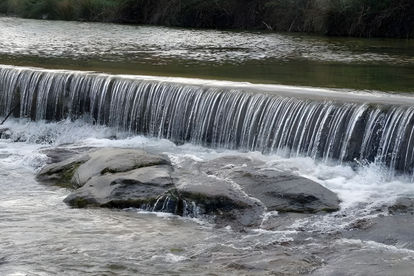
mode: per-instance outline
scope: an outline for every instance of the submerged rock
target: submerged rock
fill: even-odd
[[[12,133],[10,129],[5,127],[0,127],[0,139],[10,139],[12,135]]]
[[[388,207],[389,212],[392,214],[409,214],[413,215],[414,213],[414,198],[402,197],[401,197],[397,199],[396,200],[392,205]]]
[[[406,197],[399,197],[395,201],[382,205],[386,208],[376,210],[380,213],[374,213],[365,218],[354,220],[342,233],[343,237],[359,240],[376,242],[380,244],[390,245],[399,248],[414,250],[414,233],[412,230],[414,226],[414,198]]]
[[[414,235],[413,231],[414,223],[414,216],[411,214],[398,214],[400,215],[380,216],[362,220],[363,226],[356,228],[348,229],[342,233],[343,237],[353,239],[369,241],[374,241],[381,244],[389,245],[414,250]],[[361,220],[357,222],[359,224]]]

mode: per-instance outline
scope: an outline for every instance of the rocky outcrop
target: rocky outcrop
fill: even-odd
[[[92,150],[88,152],[76,155],[65,160],[45,166],[37,175],[37,179],[44,182],[54,182],[61,186],[77,188],[81,187],[87,183],[91,178],[109,173],[127,172],[138,168],[159,165],[169,165],[170,163],[168,159],[162,156],[150,154],[144,151],[132,149],[105,148],[97,150]],[[56,153],[49,153],[49,155],[56,156]],[[61,148],[59,152],[63,151]],[[68,151],[64,151],[66,154]]]
[[[202,173],[195,174],[190,172],[184,173],[181,172],[177,178],[176,187],[177,193],[180,199],[188,203],[194,203],[197,207],[196,212],[207,215],[211,215],[215,217],[215,222],[224,226],[234,221],[236,221],[243,226],[252,226],[260,224],[262,217],[261,217],[265,210],[265,206],[257,199],[249,195],[244,191],[235,183],[231,181]]]
[[[75,173],[79,166],[84,163],[90,159],[89,153],[83,153],[85,154],[76,155],[72,157],[57,163],[54,163],[44,166],[37,175],[37,179],[42,182],[52,183],[62,187],[73,188],[78,188],[72,180]]]
[[[243,191],[249,195],[261,201],[266,207],[268,211],[290,212],[313,213],[323,211],[335,211],[339,209],[339,200],[336,194],[317,183],[308,179],[289,172],[264,167],[261,162],[245,158],[233,157],[230,156],[213,160],[204,164],[201,169],[210,174],[225,177],[238,184]]]
[[[155,204],[159,196],[166,194],[174,185],[171,178],[171,174],[172,168],[168,165],[156,165],[154,166],[148,166],[139,168],[126,172],[112,174],[108,173],[91,177],[83,186],[72,193],[65,199],[65,202],[74,207],[86,207],[90,206],[101,207],[127,208],[131,207],[142,208],[149,208]]]
[[[262,222],[265,212],[274,211],[282,212],[313,213],[324,211],[334,211],[339,209],[339,200],[335,194],[317,183],[289,172],[266,168],[264,162],[235,156],[228,156],[205,162],[195,162],[174,168],[167,157],[133,149],[103,148],[105,149],[93,149],[73,156],[73,151],[63,152],[70,158],[46,166],[37,174],[40,181],[52,182],[62,186],[73,188],[73,192],[65,199],[66,203],[74,207],[140,208],[147,210],[168,212],[184,216],[202,216],[213,219],[218,225],[247,226],[257,226]]]
[[[107,173],[113,174],[130,171],[140,168],[159,165],[170,165],[169,160],[165,157],[158,155],[150,154],[144,151],[134,149],[104,148],[90,153],[87,161],[79,166],[72,179],[73,183],[78,186],[82,186],[89,181],[92,177],[103,175]]]

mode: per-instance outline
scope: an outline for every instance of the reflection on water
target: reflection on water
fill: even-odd
[[[11,18],[0,18],[1,31],[0,36],[0,54],[23,55],[46,57],[58,57],[87,58],[96,57],[107,60],[146,60],[150,61],[158,59],[175,58],[193,61],[223,63],[238,63],[254,60],[276,59],[281,61],[298,59],[320,61],[332,61],[348,63],[356,62],[397,63],[412,63],[414,53],[412,41],[387,40],[329,39],[311,36],[250,32],[238,32],[207,30],[198,30],[144,26],[135,26],[95,23],[86,23],[55,21],[40,21]]]
[[[286,34],[183,29],[160,27],[54,21],[40,21],[2,17],[0,21],[0,63],[19,65],[34,65],[55,68],[67,68],[103,71],[113,73],[130,73],[185,76],[220,79],[228,79],[270,83],[275,83],[397,91],[412,91],[414,70],[414,41],[409,40],[336,38],[328,38],[296,34]]]

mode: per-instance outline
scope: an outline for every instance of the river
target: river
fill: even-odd
[[[414,77],[414,40],[338,38],[312,36],[301,34],[281,34],[261,32],[244,32],[186,29],[145,26],[135,26],[97,23],[87,23],[56,21],[38,21],[6,17],[0,19],[0,60],[5,64],[66,69],[91,70],[112,73],[174,76],[202,78],[309,86],[346,88],[389,91],[412,92]]]
[[[188,275],[411,275],[414,268],[414,220],[411,214],[391,216],[387,209],[397,197],[414,197],[413,171],[411,159],[413,113],[411,108],[414,98],[410,95],[358,91],[353,89],[414,92],[412,40],[368,40],[318,37],[302,35],[174,29],[159,27],[90,23],[38,21],[4,17],[0,19],[0,63],[13,66],[0,65],[0,116],[4,117],[18,100],[20,107],[5,124],[11,134],[0,141],[0,275],[156,275],[165,274]],[[338,194],[342,210],[331,214],[317,215],[267,213],[260,227],[240,232],[227,227],[219,229],[201,218],[184,218],[163,213],[150,213],[139,210],[73,209],[62,203],[70,190],[37,183],[34,174],[49,161],[44,150],[57,148],[110,147],[141,148],[168,155],[176,167],[229,155],[259,159],[269,168],[281,169],[312,179]],[[148,92],[157,104],[147,113],[155,117],[131,120],[134,108],[125,105],[123,99]],[[179,117],[178,111],[195,110],[179,102],[180,96],[199,99],[200,112],[192,116],[201,125],[215,125],[187,130],[185,137],[180,131],[185,125],[185,116]],[[292,130],[280,132],[280,136],[264,130],[274,128],[275,119],[255,112],[261,104],[269,114],[278,114],[278,123],[288,128],[290,122],[297,122],[304,134]],[[357,149],[357,158],[345,158],[355,145],[355,138],[376,150]],[[244,121],[221,120],[223,114],[235,119],[240,102],[245,107]],[[159,75],[214,79],[210,81],[196,79],[155,77]],[[59,97],[71,99],[71,105],[63,106]],[[217,108],[208,108],[211,97],[217,100]],[[232,136],[235,141],[227,141],[220,133]],[[305,88],[300,85],[342,89]],[[302,141],[308,136],[314,147]],[[270,85],[242,83],[237,81],[248,81]],[[148,105],[135,100],[137,107]],[[87,70],[100,71],[108,74],[91,73]],[[395,155],[405,155],[404,162]],[[210,118],[218,118],[215,122],[205,121]],[[83,104],[82,96],[90,98]],[[26,66],[50,68],[45,70]],[[383,147],[390,150],[384,155]]]

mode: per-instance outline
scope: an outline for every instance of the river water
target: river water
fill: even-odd
[[[208,148],[191,144],[176,145],[170,141],[121,132],[109,127],[87,124],[85,120],[53,122],[10,119],[4,125],[11,130],[11,137],[0,139],[0,275],[156,275],[165,274],[188,275],[411,275],[414,268],[413,216],[389,216],[386,207],[398,197],[414,197],[414,186],[409,175],[390,177],[389,170],[377,164],[350,165],[298,156],[289,158],[276,154]],[[171,29],[167,28],[66,22],[35,21],[12,18],[0,18],[0,63],[7,64],[104,71],[111,73],[130,73],[190,76],[288,84],[404,91],[412,91],[413,79],[412,41],[328,39],[301,35]],[[109,147],[107,146],[139,148],[153,152],[167,154],[175,165],[201,162],[227,155],[235,155],[262,160],[268,167],[286,170],[314,180],[338,194],[342,202],[340,211],[327,215],[290,215],[271,213],[264,217],[261,227],[240,232],[228,228],[218,229],[203,219],[182,218],[162,213],[147,213],[139,210],[71,209],[62,202],[71,191],[35,182],[35,173],[49,161],[43,150],[59,148]],[[372,220],[381,233],[352,231],[353,226]]]
[[[374,241],[369,237],[358,238],[345,234],[350,226],[362,220],[388,215],[380,209],[400,195],[414,195],[414,186],[408,179],[402,178],[387,180],[387,170],[379,167],[362,167],[356,170],[346,166],[319,163],[309,158],[283,158],[276,155],[263,155],[257,152],[244,153],[233,151],[208,149],[188,144],[177,146],[168,141],[117,133],[112,129],[88,125],[82,121],[49,123],[12,119],[5,124],[14,132],[12,138],[0,140],[0,205],[1,211],[0,274],[5,275],[157,275],[161,274],[212,275],[259,275],[279,273],[285,274],[346,275],[408,275],[412,272],[414,259],[414,246],[411,234],[403,236],[396,232],[393,236],[394,241],[388,244]],[[35,172],[48,161],[42,150],[58,147],[66,148],[101,147],[111,146],[139,148],[168,155],[177,166],[189,161],[199,162],[227,155],[236,155],[263,160],[271,168],[280,168],[311,178],[337,193],[342,200],[341,211],[331,215],[286,217],[282,214],[270,213],[260,228],[241,233],[227,228],[219,229],[202,220],[183,218],[161,213],[156,214],[146,213],[138,210],[72,209],[64,204],[63,199],[71,192],[66,189],[43,185],[35,182]],[[403,227],[412,229],[412,216]],[[350,263],[355,264],[353,268],[348,267]]]
[[[338,38],[332,38],[295,34],[286,34],[183,29],[147,26],[134,26],[110,24],[55,21],[40,21],[14,18],[0,17],[0,62],[4,64],[68,69],[91,70],[113,73],[178,76],[269,83],[309,86],[350,88],[374,90],[412,92],[414,80],[414,40]]]

